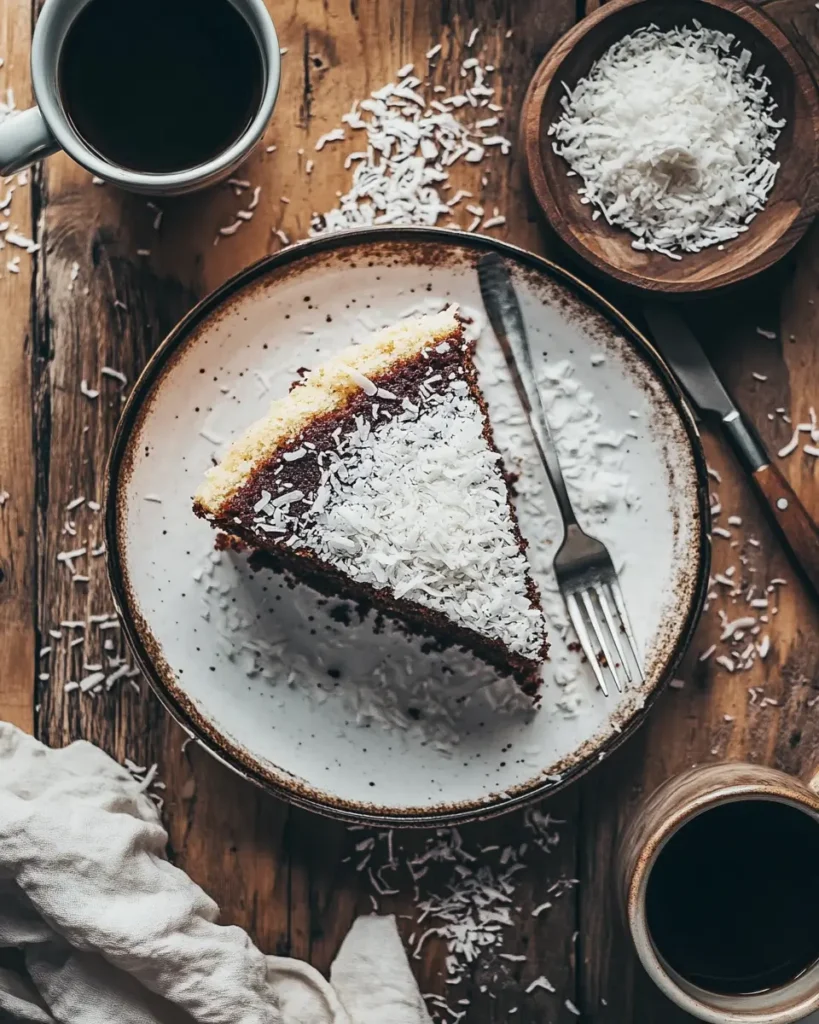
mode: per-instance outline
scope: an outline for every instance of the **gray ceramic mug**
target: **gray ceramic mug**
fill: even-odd
[[[646,899],[649,877],[663,847],[682,827],[704,811],[732,802],[746,800],[768,800],[786,804],[814,818],[819,828],[819,771],[806,782],[767,767],[743,763],[723,763],[695,768],[666,782],[642,804],[624,833],[618,856],[618,878],[621,907],[639,958],[650,977],[673,1002],[693,1016],[710,1024],[794,1024],[819,1011],[819,962],[789,984],[759,994],[736,996],[707,991],[688,981],[671,968],[654,945],[647,920]]]
[[[261,138],[270,119],[278,93],[280,78],[280,49],[276,32],[263,0],[229,0],[245,19],[253,32],[263,62],[264,82],[258,110],[247,130],[231,145],[214,158],[194,168],[168,173],[137,172],[118,166],[91,149],[73,127],[63,106],[58,79],[58,70],[62,49],[70,29],[78,15],[91,0],[46,0],[34,31],[31,62],[33,88],[38,106],[6,119],[0,127],[0,175],[9,175],[61,149],[94,175],[133,192],[155,195],[177,195],[201,189],[227,177],[243,162]]]

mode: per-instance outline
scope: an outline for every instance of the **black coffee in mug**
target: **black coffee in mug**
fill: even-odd
[[[655,949],[674,971],[691,983],[712,992],[728,995],[748,995],[778,988],[799,977],[819,960],[819,822],[808,813],[784,803],[759,798],[721,804],[700,814],[679,829],[663,847],[649,875],[646,896],[646,918]]]
[[[62,50],[58,75],[63,107],[76,132],[104,159],[122,168],[142,172],[166,173],[198,167],[221,153],[244,134],[258,110],[264,87],[264,70],[260,48],[249,24],[229,0],[91,0],[73,23]]]

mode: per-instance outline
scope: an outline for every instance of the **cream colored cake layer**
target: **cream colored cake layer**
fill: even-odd
[[[360,388],[348,371],[348,367],[369,378],[381,375],[397,364],[444,340],[460,329],[454,306],[440,313],[406,320],[378,332],[369,342],[345,349],[305,377],[303,384],[272,404],[269,413],[250,427],[229,449],[220,463],[208,471],[194,499],[197,504],[217,516],[221,508],[247,480],[255,466],[269,460],[282,444],[296,437],[315,417],[334,411]]]

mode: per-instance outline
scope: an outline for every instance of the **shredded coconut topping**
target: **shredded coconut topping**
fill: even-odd
[[[705,28],[695,21],[694,26],[661,31],[655,25],[639,30],[615,43],[563,99],[564,114],[550,127],[554,149],[583,180],[582,202],[595,206],[611,224],[625,228],[637,236],[632,247],[657,251],[679,259],[678,250],[691,253],[738,236],[764,205],[780,166],[770,158],[785,121],[774,118],[776,108],[763,67],[749,74],[750,51],[738,49],[734,36]]]
[[[527,562],[520,550],[498,455],[485,440],[483,415],[463,379],[439,380],[437,388],[425,381],[416,405],[405,397],[393,418],[372,423],[369,417],[358,416],[354,428],[344,436],[337,434],[337,449],[305,452],[305,458],[317,458],[323,471],[315,496],[289,489],[274,499],[264,491],[255,507],[254,527],[264,534],[287,532],[290,546],[307,548],[354,579],[445,614],[454,622],[501,641],[513,652],[537,659],[545,638],[542,614],[532,604],[527,589]]]

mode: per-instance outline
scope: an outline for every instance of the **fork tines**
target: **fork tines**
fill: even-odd
[[[613,643],[628,683],[633,681],[632,671],[621,641],[621,633],[625,633],[632,660],[641,681],[643,677],[634,636],[619,583],[616,578],[610,581],[603,581],[565,591],[564,596],[568,612],[582,649],[595,674],[598,683],[604,695],[609,697],[609,690],[604,676],[603,665],[607,668],[618,691],[623,692],[623,684],[617,671],[618,661],[613,658],[607,636]],[[596,640],[597,646],[593,643],[589,633],[589,624]],[[602,622],[597,609],[602,613]]]

